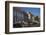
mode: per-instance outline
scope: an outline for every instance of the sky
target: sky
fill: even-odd
[[[36,16],[40,16],[40,8],[32,8],[26,7],[21,9],[26,12],[30,12],[34,15]]]
[[[36,8],[26,7],[16,7],[21,9],[21,11],[30,12],[35,16],[40,16],[40,8]]]

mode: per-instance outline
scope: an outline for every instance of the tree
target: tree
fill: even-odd
[[[39,21],[39,19],[37,15],[35,18],[36,21]]]

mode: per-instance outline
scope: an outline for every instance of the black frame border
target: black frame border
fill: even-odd
[[[45,32],[45,3],[41,3],[31,2],[26,2],[14,1],[5,1],[5,34],[11,34],[22,33],[27,33],[38,32]],[[44,25],[43,30],[35,31],[28,31],[16,32],[9,32],[9,3],[17,3],[28,4],[34,4],[39,5],[43,5],[43,20],[44,20],[43,22],[44,24],[43,23],[43,27]]]

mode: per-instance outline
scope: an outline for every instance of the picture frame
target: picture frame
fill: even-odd
[[[5,1],[5,32],[6,34],[16,34],[16,33],[33,33],[33,32],[44,32],[45,31],[45,3],[36,3],[36,2],[19,2],[19,1]],[[40,20],[39,20],[41,24],[42,25],[37,27],[36,25],[36,29],[35,26],[29,26],[29,29],[27,28],[28,26],[26,27],[26,26],[24,26],[21,28],[19,26],[17,27],[17,25],[14,24],[12,25],[12,23],[14,23],[14,15],[13,15],[15,12],[13,12],[15,10],[19,11],[21,8],[22,10],[25,9],[27,12],[28,6],[31,9],[30,6],[32,7],[33,6],[35,8],[36,7],[36,8],[41,8],[41,9],[39,9],[40,12],[36,12],[36,15],[37,15],[37,13],[40,13],[41,15],[40,15]],[[17,20],[17,18],[15,20]],[[39,27],[39,29],[37,29]],[[28,31],[26,29],[28,29]],[[10,14],[12,14],[10,15]],[[11,27],[13,27],[11,28]],[[12,28],[14,28],[12,29]],[[26,8],[27,7],[27,8]],[[35,10],[34,10],[35,11]],[[33,11],[32,11],[33,12]],[[12,12],[12,13],[11,12]],[[34,12],[35,13],[35,12]],[[39,15],[39,14],[38,14]],[[11,18],[10,18],[11,17]],[[29,24],[30,25],[30,24]],[[24,27],[25,27],[25,28]]]

